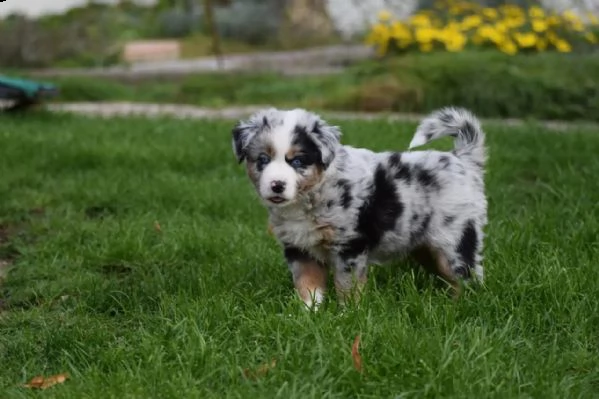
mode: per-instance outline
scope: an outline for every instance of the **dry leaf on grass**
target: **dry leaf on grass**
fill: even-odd
[[[23,386],[27,388],[38,389],[46,389],[55,385],[64,383],[70,377],[65,373],[60,374],[48,377],[38,376],[34,377],[30,382]]]
[[[362,360],[361,356],[359,352],[360,339],[361,339],[359,334],[355,338],[354,343],[353,343],[351,352],[353,360],[354,366],[358,372],[362,373]]]
[[[243,374],[246,379],[256,379],[262,377],[263,377],[268,373],[270,369],[274,368],[276,366],[277,360],[273,359],[269,362],[271,363],[267,363],[260,365],[257,369],[253,370],[247,368],[243,370]]]
[[[154,228],[156,232],[162,232],[161,226],[160,225],[158,221],[155,221],[154,224]]]

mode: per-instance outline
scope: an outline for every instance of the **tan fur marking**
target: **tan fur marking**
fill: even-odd
[[[323,174],[324,171],[322,167],[316,165],[312,165],[310,169],[311,169],[312,173],[302,179],[299,184],[298,191],[302,193],[308,192],[322,180]]]
[[[298,146],[292,146],[287,152],[285,155],[287,159],[293,159],[299,153],[301,153],[302,149]]]
[[[320,289],[323,294],[326,290],[327,278],[327,269],[316,262],[303,262],[299,264],[298,268],[297,276],[294,283],[299,296],[306,303],[312,303],[316,290]]]
[[[259,182],[259,175],[256,171],[255,167],[255,163],[253,162],[248,161],[246,164],[246,171],[248,176],[252,182],[255,186],[258,186]]]
[[[320,245],[325,249],[330,249],[334,242],[335,236],[335,231],[333,227],[329,224],[321,225],[316,227],[321,237]]]
[[[414,258],[428,271],[438,276],[451,285],[452,289],[452,298],[457,299],[462,295],[462,289],[461,285],[450,266],[447,257],[440,251],[434,248],[432,248],[425,246],[427,247],[421,247],[414,251],[413,254]]]

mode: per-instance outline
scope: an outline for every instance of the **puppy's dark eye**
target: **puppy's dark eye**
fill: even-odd
[[[259,166],[263,166],[267,165],[270,161],[270,157],[268,155],[264,154],[260,154],[257,159],[257,162]]]
[[[295,168],[299,168],[303,166],[304,164],[303,159],[299,157],[296,157],[290,161],[290,165]]]

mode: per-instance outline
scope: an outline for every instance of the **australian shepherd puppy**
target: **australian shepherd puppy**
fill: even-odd
[[[329,269],[333,272],[337,298],[343,305],[350,298],[358,299],[367,278],[368,266],[412,254],[426,268],[453,286],[454,293],[458,293],[462,283],[474,279],[482,283],[483,229],[487,222],[487,203],[484,187],[484,172],[485,158],[484,133],[477,118],[466,109],[447,107],[432,113],[420,123],[410,144],[410,149],[444,136],[454,136],[455,146],[451,152],[434,151],[376,152],[340,144],[340,128],[328,124],[317,115],[302,109],[286,110],[266,109],[237,124],[232,133],[233,150],[239,162],[245,161],[247,173],[261,200],[268,210],[270,227],[281,245],[299,296],[309,308],[317,307],[325,297]]]

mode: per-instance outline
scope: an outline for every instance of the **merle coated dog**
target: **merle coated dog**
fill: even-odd
[[[483,131],[477,118],[466,109],[447,107],[433,112],[420,123],[410,145],[410,149],[444,136],[454,136],[455,148],[449,152],[434,151],[376,152],[340,144],[340,129],[328,124],[317,115],[302,109],[287,110],[265,109],[238,123],[232,133],[233,150],[239,162],[246,162],[247,173],[268,211],[271,230],[281,243],[299,296],[308,307],[317,307],[324,299],[329,268],[333,270],[338,300],[343,304],[350,298],[358,299],[366,281],[368,265],[412,254],[428,269],[453,286],[458,295],[462,282],[483,280],[482,258],[484,227],[487,222],[487,203],[484,186],[484,168],[486,157]]]

